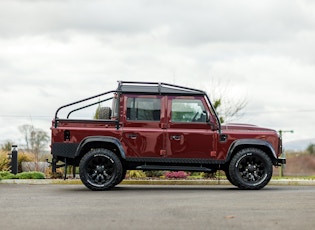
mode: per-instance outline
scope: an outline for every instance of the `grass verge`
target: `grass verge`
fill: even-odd
[[[19,173],[15,175],[7,171],[3,171],[1,172],[0,173],[0,180],[5,179],[45,179],[45,174],[40,172],[25,172]]]

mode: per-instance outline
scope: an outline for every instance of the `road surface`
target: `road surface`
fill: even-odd
[[[314,229],[315,223],[315,186],[268,186],[258,191],[247,191],[239,190],[232,186],[223,185],[205,186],[189,186],[169,185],[165,186],[149,185],[120,185],[110,191],[98,192],[90,191],[82,185],[38,185],[16,184],[0,184],[0,229],[21,229],[25,230],[32,229],[73,229],[77,230],[84,229],[182,229],[247,229],[267,229],[278,230]]]

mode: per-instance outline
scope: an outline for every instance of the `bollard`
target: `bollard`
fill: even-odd
[[[18,150],[17,145],[12,145],[11,158],[11,164],[10,162],[11,169],[11,173],[13,174],[17,174],[18,172]]]

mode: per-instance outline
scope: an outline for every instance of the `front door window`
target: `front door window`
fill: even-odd
[[[201,100],[197,99],[185,100],[187,99],[174,99],[173,101],[172,99],[172,104],[171,121],[174,122],[206,122],[206,112]]]

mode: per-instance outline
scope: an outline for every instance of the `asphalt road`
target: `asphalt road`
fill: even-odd
[[[246,229],[267,229],[278,230],[314,229],[315,223],[315,186],[268,186],[258,191],[243,191],[231,186],[194,186],[120,185],[111,191],[99,192],[94,192],[87,189],[82,185],[38,185],[16,184],[0,184],[0,229],[21,229],[25,230],[46,229],[146,229]]]

